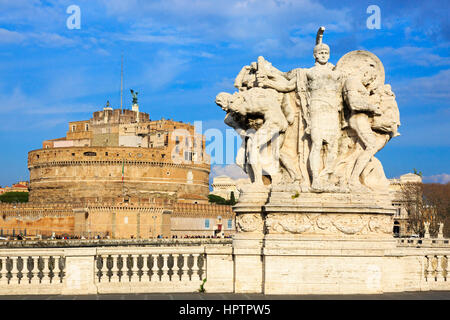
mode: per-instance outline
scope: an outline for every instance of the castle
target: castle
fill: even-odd
[[[88,120],[70,122],[66,137],[44,141],[42,149],[30,151],[28,155],[28,167],[30,174],[29,203],[17,205],[0,204],[0,236],[22,233],[29,235],[63,234],[87,237],[136,238],[228,235],[234,231],[234,217],[230,207],[208,204],[210,163],[209,157],[205,152],[205,139],[191,124],[165,119],[152,121],[147,113],[141,112],[134,98],[132,109],[112,109],[109,104],[100,111],[94,112],[92,118]]]

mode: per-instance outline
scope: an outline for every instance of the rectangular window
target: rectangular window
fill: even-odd
[[[184,156],[185,161],[192,161],[192,152],[186,152],[185,151]]]
[[[205,219],[205,229],[209,229],[210,227],[210,220],[209,219]]]
[[[228,229],[232,229],[232,219],[228,219],[228,227],[227,225]]]

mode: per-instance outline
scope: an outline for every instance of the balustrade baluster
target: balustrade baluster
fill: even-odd
[[[442,266],[442,257],[438,255],[436,255],[437,262],[436,269],[436,280],[437,282],[441,282],[444,281],[443,271]]]
[[[18,263],[18,257],[11,257],[12,263],[11,275],[10,284],[18,284],[19,282],[19,280],[17,276],[18,274],[17,261]]]
[[[162,269],[161,267],[162,272],[161,281],[170,281],[169,275],[168,272],[169,271],[168,264],[168,259],[169,255],[167,254],[162,254],[163,264]]]
[[[189,255],[187,254],[182,254],[182,260],[183,264],[182,268],[181,281],[188,281],[189,279],[189,273],[188,275],[189,270],[188,261]]]
[[[138,273],[139,269],[138,266],[138,256],[140,255],[131,255],[131,264],[132,262],[131,270],[131,274],[130,281],[133,282],[139,282],[139,277]]]
[[[151,256],[149,255],[145,255],[144,258],[142,270],[143,274],[142,276],[145,281],[150,281],[151,279]]]
[[[449,265],[449,261],[448,256],[444,256],[445,260],[445,265],[443,269],[444,269],[443,273],[445,282],[446,281],[449,281],[448,277],[449,269],[450,271]]]
[[[151,277],[150,281],[157,281],[159,280],[158,269],[158,255],[153,255],[152,253],[151,258],[153,262],[151,268]]]
[[[58,259],[58,272],[57,276],[55,273],[55,277],[57,277],[58,278],[60,283],[63,283],[63,280],[65,276],[65,270],[64,272],[65,266],[65,258],[61,256],[59,256]],[[55,266],[55,271],[56,269],[56,264]]]
[[[101,272],[101,277],[99,282],[104,283],[109,281],[108,271],[107,264],[107,260],[108,256],[107,255],[105,256],[101,256],[102,262],[102,266],[100,270]]]
[[[192,276],[192,280],[195,281],[200,279],[199,272],[198,262],[199,254],[193,254],[193,258],[194,258],[192,270],[193,271]]]
[[[426,280],[429,282],[434,280],[433,277],[432,257],[433,256],[426,256],[427,262],[426,273]]]
[[[5,257],[0,257],[0,265],[1,263],[0,270],[0,287],[3,287],[8,284],[8,280],[7,276],[8,270],[7,272],[6,264],[7,258]]]
[[[41,282],[43,284],[49,284],[50,282],[50,276],[49,271],[50,273],[49,263],[50,257],[48,256],[44,256],[42,257],[43,261],[43,271],[42,269],[43,276]]]
[[[179,273],[181,272],[182,268],[178,265],[179,261],[182,256],[180,253],[179,255],[173,256],[174,262],[173,269],[172,281],[180,281],[180,275]]]
[[[39,261],[39,256],[32,256],[32,259],[33,267],[31,271],[32,278],[30,283],[33,284],[38,284],[40,283],[39,274],[39,269],[38,265]]]
[[[110,282],[119,282],[119,278],[118,273],[119,269],[118,268],[118,255],[111,255],[112,259],[112,266],[111,270],[112,274],[111,275]]]

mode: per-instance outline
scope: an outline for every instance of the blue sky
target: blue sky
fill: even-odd
[[[386,72],[386,82],[391,84],[396,95],[401,115],[401,136],[392,140],[377,156],[382,161],[387,177],[395,177],[416,169],[422,171],[427,181],[450,182],[450,106],[449,102],[450,64],[450,25],[448,1],[357,1],[269,0],[246,1],[178,0],[149,1],[139,0],[92,0],[86,1],[0,0],[0,181],[0,185],[9,185],[17,180],[28,179],[27,151],[40,148],[43,140],[65,136],[68,121],[89,119],[93,112],[102,108],[108,99],[115,108],[120,105],[120,54],[125,55],[125,106],[131,104],[130,87],[138,91],[141,110],[149,113],[152,119],[171,118],[188,122],[203,120],[203,129],[214,128],[225,129],[223,111],[214,104],[214,97],[221,91],[234,91],[233,80],[242,67],[262,55],[280,70],[286,71],[299,67],[310,67],[313,63],[312,51],[316,32],[320,24],[326,27],[324,41],[331,46],[331,62],[335,63],[348,51],[361,49],[373,51],[383,62]],[[66,8],[77,4],[81,10],[81,29],[68,30]],[[365,11],[370,4],[381,8],[381,29],[368,29],[365,24],[369,14]]]

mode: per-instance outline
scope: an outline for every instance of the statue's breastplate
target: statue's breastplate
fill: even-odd
[[[339,72],[334,71],[327,67],[313,67],[308,73],[308,90],[310,91],[312,96],[314,96],[318,94],[323,95],[331,95],[335,97],[337,92],[340,90],[340,83],[341,81]]]
[[[315,104],[320,101],[324,102],[330,106],[334,106],[338,104],[339,99],[339,95],[341,91],[341,77],[340,73],[332,70],[328,67],[321,66],[318,66],[311,68],[307,75],[308,80],[307,89],[310,94],[310,103]]]

